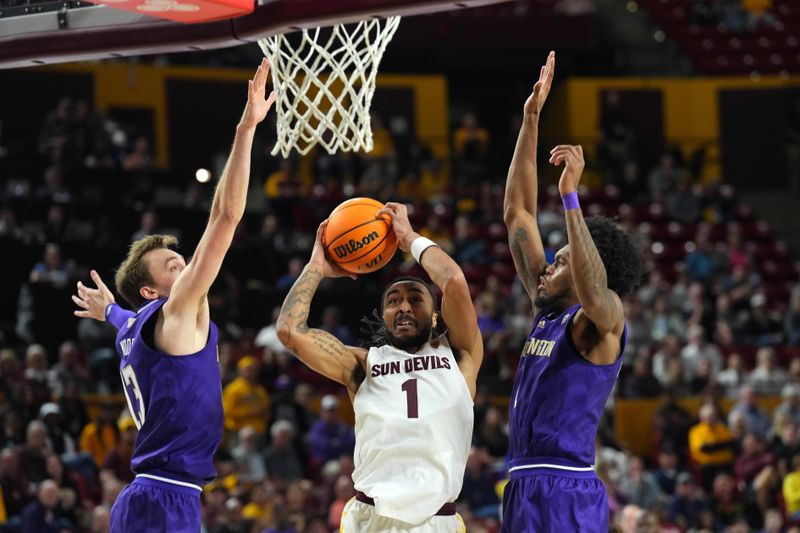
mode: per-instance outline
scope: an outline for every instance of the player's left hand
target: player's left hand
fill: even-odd
[[[309,264],[317,265],[322,270],[323,278],[332,278],[349,277],[356,280],[356,275],[346,271],[338,266],[336,263],[330,260],[325,251],[324,239],[325,229],[329,220],[326,219],[319,225],[316,236]]]
[[[392,220],[392,226],[398,240],[398,246],[403,252],[408,252],[414,239],[421,236],[412,229],[408,216],[407,205],[393,202],[387,202],[383,208],[377,214],[377,218],[388,214]]]
[[[265,100],[266,88],[266,84],[269,77],[269,70],[270,66],[268,60],[264,57],[252,80],[248,81],[248,100],[244,110],[240,125],[247,127],[255,127],[265,118],[269,110],[275,101],[276,95],[273,90]]]
[[[115,302],[114,296],[102,280],[99,275],[95,270],[91,270],[90,275],[97,288],[95,289],[85,286],[82,282],[78,281],[77,286],[77,295],[72,295],[72,299],[75,304],[83,309],[74,311],[75,316],[87,318],[92,318],[101,322],[106,320],[105,315],[106,307],[110,304]]]
[[[585,165],[583,151],[581,145],[558,145],[550,151],[551,155],[549,162],[556,166],[564,164],[564,169],[560,178],[558,187],[560,195],[564,196],[569,193],[577,191],[578,184]]]

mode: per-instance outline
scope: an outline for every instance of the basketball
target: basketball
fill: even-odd
[[[369,198],[353,198],[342,203],[334,209],[328,219],[323,241],[328,257],[342,269],[355,274],[364,274],[376,271],[388,263],[395,254],[397,247],[397,239],[392,227],[391,219],[387,214],[377,218],[378,211],[384,207],[382,203]]]

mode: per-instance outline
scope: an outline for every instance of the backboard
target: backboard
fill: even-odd
[[[502,2],[506,0],[268,0],[257,5],[253,13],[244,17],[197,24],[184,24],[168,21],[144,14],[132,13],[105,6],[76,1],[26,0],[33,3],[11,5],[17,0],[0,0],[0,68],[13,68],[85,60],[117,58],[159,53],[207,50],[256,43],[258,39],[299,29],[354,22],[370,18],[382,18],[392,15],[413,15],[483,6]]]

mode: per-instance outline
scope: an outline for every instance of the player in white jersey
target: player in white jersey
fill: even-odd
[[[465,532],[465,527],[453,504],[461,490],[473,427],[473,401],[477,376],[483,357],[483,344],[468,286],[460,267],[443,250],[411,229],[405,205],[388,202],[380,214],[390,214],[401,251],[410,251],[442,293],[441,317],[448,327],[446,335],[432,334],[439,318],[435,297],[427,284],[419,278],[402,278],[389,284],[382,297],[380,321],[374,329],[369,349],[347,346],[326,331],[307,327],[311,301],[322,279],[351,276],[326,258],[321,240],[327,220],[320,225],[311,258],[285,299],[277,324],[279,339],[310,368],[346,386],[355,410],[356,436],[354,483],[357,494],[343,509],[341,532]]]

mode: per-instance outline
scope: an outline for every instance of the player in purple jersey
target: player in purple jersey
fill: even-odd
[[[548,266],[537,224],[537,148],[539,115],[550,90],[554,74],[555,54],[551,52],[524,107],[523,122],[508,175],[504,203],[504,218],[508,229],[510,246],[517,273],[534,306],[532,329],[522,351],[509,407],[509,430],[510,482],[505,488],[502,532],[608,532],[608,504],[604,487],[593,471],[595,438],[601,414],[620,370],[626,330],[621,298],[635,287],[642,275],[642,261],[629,235],[608,219],[595,217],[584,221],[576,193],[584,164],[581,146],[560,145],[551,150],[550,163],[564,168],[558,185],[565,209],[568,244],[556,253],[554,263]]]
[[[130,413],[139,430],[132,459],[132,468],[137,477],[118,497],[111,511],[111,532],[143,532],[196,533],[201,530],[200,497],[202,486],[217,476],[211,460],[222,437],[223,413],[217,351],[218,332],[209,315],[208,290],[218,274],[238,223],[243,216],[250,174],[251,150],[256,127],[266,116],[275,98],[274,92],[266,97],[269,64],[264,59],[248,86],[248,100],[239,123],[229,159],[216,190],[207,227],[189,264],[173,248],[178,242],[173,236],[150,235],[133,243],[115,278],[117,290],[138,312],[125,311],[114,302],[114,297],[95,270],[90,273],[97,289],[79,283],[73,302],[82,309],[75,311],[75,316],[106,320],[117,328],[116,348],[120,356],[120,370]]]

